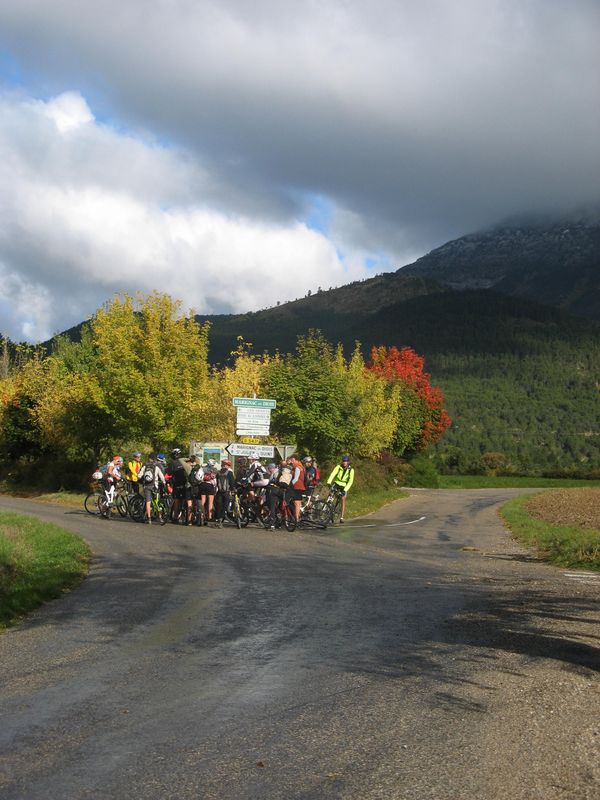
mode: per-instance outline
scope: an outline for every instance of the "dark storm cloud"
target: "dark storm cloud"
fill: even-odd
[[[152,135],[164,146],[186,150],[203,180],[180,182],[190,199],[225,214],[241,214],[265,224],[290,224],[308,214],[309,197],[322,196],[331,206],[329,235],[338,251],[380,252],[398,265],[445,240],[521,212],[558,211],[596,201],[600,193],[600,60],[597,44],[600,31],[600,5],[597,1],[521,0],[401,0],[308,2],[149,0],[44,3],[39,0],[22,0],[17,4],[0,4],[0,45],[18,67],[26,92],[42,97],[70,90],[82,93],[97,118],[128,130],[132,137]]]
[[[599,146],[598,61],[599,3],[498,1],[341,3],[231,2],[96,2],[92,6],[68,0],[52,5],[24,0],[0,13],[6,48],[57,82],[82,80],[97,92],[115,116],[195,148],[224,179],[255,199],[256,214],[297,214],[294,189],[327,194],[341,206],[394,225],[421,228],[427,232],[470,229],[520,210],[576,205],[595,197],[598,191]]]

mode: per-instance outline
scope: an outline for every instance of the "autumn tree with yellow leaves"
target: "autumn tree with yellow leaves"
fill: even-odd
[[[83,328],[79,342],[57,336],[50,356],[25,348],[14,363],[4,358],[0,379],[0,448],[5,458],[33,460],[47,456],[89,463],[96,457],[106,457],[123,449],[164,450],[176,444],[184,448],[192,440],[234,441],[236,418],[233,396],[270,396],[278,402],[272,416],[271,440],[291,443],[322,460],[336,457],[345,450],[366,458],[375,458],[385,450],[399,455],[422,447],[431,439],[432,422],[445,422],[441,395],[430,388],[427,376],[415,368],[407,376],[396,366],[396,353],[375,350],[371,363],[366,365],[358,342],[350,358],[345,357],[341,346],[333,346],[317,330],[300,337],[294,354],[253,354],[251,345],[241,339],[225,367],[209,366],[209,324],[198,324],[192,310],[186,313],[167,295],[156,292],[147,297],[117,296],[103,306]],[[431,406],[437,417],[422,412]]]

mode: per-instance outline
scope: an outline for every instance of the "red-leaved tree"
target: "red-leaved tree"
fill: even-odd
[[[372,348],[370,361],[366,368],[389,381],[402,383],[402,405],[394,447],[396,454],[402,455],[423,450],[440,439],[452,422],[444,407],[444,399],[439,387],[431,385],[429,373],[424,372],[424,359],[409,347],[402,348],[381,346]]]

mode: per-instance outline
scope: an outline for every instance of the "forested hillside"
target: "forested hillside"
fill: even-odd
[[[209,359],[221,362],[234,347],[237,334],[253,344],[255,352],[293,349],[297,335],[311,327],[320,329],[329,340],[342,342],[348,353],[358,339],[367,357],[372,345],[410,346],[423,355],[433,383],[441,386],[453,424],[438,446],[439,457],[448,468],[472,471],[484,468],[486,461],[521,472],[600,469],[600,325],[551,308],[489,291],[435,291],[430,284],[425,293],[392,303],[371,313],[366,303],[348,314],[336,309],[335,290],[323,294],[330,297],[323,309],[313,306],[313,297],[254,314],[212,318]]]

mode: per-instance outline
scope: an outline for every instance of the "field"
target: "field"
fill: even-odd
[[[585,569],[600,570],[600,489],[581,488],[555,490],[513,499],[502,508],[501,515],[517,539],[527,546],[535,548],[541,557],[559,566]]]

